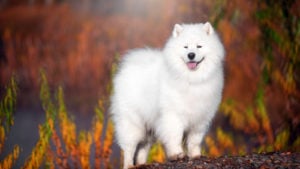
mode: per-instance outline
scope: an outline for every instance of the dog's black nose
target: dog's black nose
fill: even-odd
[[[191,61],[192,60],[195,58],[195,53],[191,52],[192,53],[188,53],[188,57]]]

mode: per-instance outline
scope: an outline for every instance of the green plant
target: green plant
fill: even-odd
[[[6,137],[10,130],[11,126],[15,125],[14,124],[14,121],[13,114],[15,110],[16,103],[17,97],[17,85],[14,77],[12,77],[9,83],[6,88],[6,92],[4,96],[4,98],[1,98],[0,107],[0,155],[3,151]],[[10,169],[18,158],[20,153],[20,147],[17,145],[15,145],[11,153],[5,156],[0,162],[0,169]]]

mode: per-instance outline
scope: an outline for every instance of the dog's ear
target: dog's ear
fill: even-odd
[[[214,29],[213,28],[209,22],[206,22],[203,27],[204,31],[209,35],[213,34],[214,33]]]
[[[177,24],[176,23],[173,30],[173,34],[172,32],[174,38],[178,37],[181,32],[183,31],[183,27],[181,25]]]

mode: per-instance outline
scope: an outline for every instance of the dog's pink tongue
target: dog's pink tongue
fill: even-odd
[[[187,64],[188,68],[192,70],[196,68],[197,67],[197,63],[195,62],[188,62]]]

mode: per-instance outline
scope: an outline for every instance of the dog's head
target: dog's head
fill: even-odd
[[[175,24],[171,38],[168,41],[164,49],[166,61],[169,67],[185,74],[188,74],[188,76],[194,76],[195,73],[199,77],[203,77],[207,76],[217,68],[222,66],[222,62],[224,58],[224,51],[223,46],[220,41],[216,33],[213,28],[209,22],[203,24],[186,24],[178,25],[180,24]],[[195,76],[191,78],[196,78]]]

